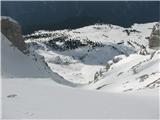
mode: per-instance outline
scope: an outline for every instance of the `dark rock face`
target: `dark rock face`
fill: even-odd
[[[1,31],[3,34],[4,35],[10,40],[13,45],[17,47],[20,51],[24,52],[26,51],[26,47],[27,48],[21,33],[21,27],[16,21],[9,17],[1,17]]]
[[[158,23],[154,26],[151,34],[149,38],[149,47],[153,49],[160,49],[160,22]]]

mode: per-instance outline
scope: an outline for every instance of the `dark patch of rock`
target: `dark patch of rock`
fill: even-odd
[[[22,35],[21,26],[16,21],[9,17],[1,17],[1,31],[3,34],[4,35],[8,38],[13,45],[17,47],[20,51],[25,52],[27,48],[23,38]]]

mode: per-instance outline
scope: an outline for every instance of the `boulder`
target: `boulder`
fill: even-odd
[[[27,51],[27,49],[26,45],[24,41],[24,39],[22,35],[21,27],[18,22],[9,17],[3,16],[1,18],[1,30],[2,34],[6,36],[14,46],[18,48],[19,50],[23,52]]]
[[[158,49],[160,49],[160,22],[156,24],[153,28],[151,34],[149,38],[149,48],[157,50]]]

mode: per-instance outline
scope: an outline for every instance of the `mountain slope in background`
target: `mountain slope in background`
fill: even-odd
[[[70,30],[44,31],[38,31],[32,34],[24,36],[28,45],[30,49],[34,49],[37,53],[43,56],[51,69],[58,74],[63,77],[67,80],[75,84],[80,84],[83,88],[107,91],[128,92],[135,92],[138,90],[140,91],[146,88],[155,88],[156,91],[159,86],[159,52],[155,50],[149,48],[149,42],[147,38],[151,34],[153,26],[158,23],[153,23],[139,24],[135,24],[130,28],[125,28],[109,24],[98,24],[77,29]],[[153,83],[152,87],[146,87]]]

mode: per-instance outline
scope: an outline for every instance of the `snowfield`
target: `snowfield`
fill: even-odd
[[[70,88],[62,86],[55,84],[49,79],[34,79],[28,78],[22,79],[15,78],[11,79],[3,79],[2,110],[3,110],[2,117],[6,119],[12,118],[17,119],[30,119],[28,118],[37,119],[43,119],[64,118],[68,119],[75,118],[88,118],[95,119],[101,118],[110,119],[108,118],[117,119],[115,118],[122,119],[158,119],[159,114],[158,107],[158,95],[146,95],[136,94],[132,95],[122,94],[104,93],[96,91],[89,91],[80,89]]]
[[[25,40],[30,52],[26,55],[19,51],[6,37],[1,34],[1,43],[2,47],[1,52],[2,60],[2,119],[43,119],[64,118],[68,119],[75,118],[92,118],[96,119],[100,118],[109,119],[159,119],[159,96],[160,74],[159,67],[160,59],[160,50],[153,50],[148,47],[148,41],[147,37],[150,36],[153,26],[157,23],[135,24],[129,28],[125,28],[113,25],[96,24],[73,30],[67,30],[49,31],[41,30],[29,35],[24,36]]]

